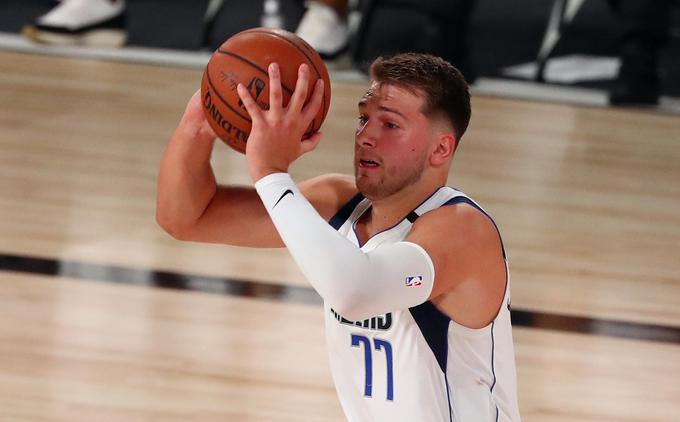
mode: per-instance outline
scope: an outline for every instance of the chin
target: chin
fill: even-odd
[[[386,185],[383,181],[371,181],[364,177],[356,177],[356,183],[357,189],[367,198],[372,201],[386,198],[400,190],[401,189],[395,189],[395,187]]]
[[[381,184],[377,182],[367,180],[367,178],[357,175],[355,178],[357,188],[359,192],[367,198],[372,200],[381,198],[383,196],[381,194],[382,188]]]
[[[354,176],[357,188],[365,197],[371,200],[378,200],[386,198],[398,193],[418,183],[421,179],[422,171],[406,173],[400,177],[387,178],[372,178],[369,176],[358,173]]]

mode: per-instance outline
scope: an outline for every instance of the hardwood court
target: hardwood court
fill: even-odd
[[[321,309],[285,250],[256,250],[178,242],[161,231],[154,222],[155,179],[161,154],[189,96],[199,87],[201,71],[28,55],[0,52],[0,333],[0,421],[342,421],[326,361]],[[471,126],[455,158],[450,184],[467,192],[496,217],[509,252],[514,309],[526,318],[515,329],[520,402],[524,422],[675,421],[680,411],[680,258],[680,118],[648,112],[589,108],[475,96]],[[357,100],[365,86],[334,82],[332,105],[321,146],[291,169],[298,180],[328,171],[350,173]],[[220,145],[213,156],[219,181],[249,184],[243,158]]]

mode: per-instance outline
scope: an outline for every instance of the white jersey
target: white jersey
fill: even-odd
[[[439,311],[430,301],[408,309],[397,310],[362,321],[349,321],[334,311],[329,304],[324,304],[327,342],[332,374],[342,407],[349,422],[445,422],[475,422],[520,421],[516,392],[516,379],[514,353],[511,329],[509,279],[506,279],[505,297],[496,317],[488,326],[478,329],[471,329],[458,324]],[[441,206],[464,202],[473,206],[488,216],[479,206],[459,191],[449,187],[442,187],[396,225],[371,237],[360,249],[370,251],[383,245],[400,241],[406,237],[418,216]],[[356,222],[371,206],[370,201],[358,194],[330,220],[330,224],[359,247],[359,243],[354,228]]]

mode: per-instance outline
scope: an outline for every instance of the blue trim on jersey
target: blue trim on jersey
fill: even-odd
[[[498,234],[502,249],[503,258],[507,259],[504,245],[503,240],[500,234],[500,230],[491,216],[472,200],[466,197],[462,196],[458,196],[451,199],[444,203],[442,206],[449,205],[455,205],[460,203],[464,203],[468,204],[472,206],[481,212],[491,221],[495,228]]]
[[[406,217],[409,221],[409,222],[413,224],[419,217],[419,215],[413,211],[411,211]]]
[[[493,395],[493,389],[497,381],[495,371],[495,340],[494,335],[495,321],[492,322],[491,331],[492,350],[491,357],[491,366],[493,378],[493,382],[490,388],[491,395]],[[496,422],[498,421],[499,411],[497,404],[496,407]]]
[[[329,223],[335,230],[339,230],[340,228],[350,216],[354,209],[365,197],[360,193],[358,193],[353,197],[344,205],[343,205],[329,221]]]
[[[490,391],[493,392],[493,389],[496,383],[495,366],[494,362],[495,362],[494,356],[495,352],[495,346],[494,333],[495,321],[492,321],[492,324],[490,332],[491,332],[492,349],[491,354],[491,366],[493,378],[493,382],[490,388]]]
[[[453,415],[450,388],[446,371],[444,373],[447,391],[447,396],[449,408],[449,418],[450,422],[453,422]]]
[[[362,244],[356,231],[356,225],[358,221],[361,217],[372,209],[372,204],[365,210],[362,213],[352,224],[352,229],[354,233],[357,240],[357,243],[361,246],[365,245],[369,240],[378,235],[382,233],[390,230],[396,227],[401,224],[406,218],[412,225],[419,216],[414,210],[418,208],[435,195],[442,188],[440,187],[433,192],[417,206],[404,217],[392,226],[378,232],[373,235]]]
[[[446,373],[448,350],[448,331],[450,318],[444,314],[430,301],[426,301],[420,305],[408,309],[409,310],[437,361],[442,372]]]

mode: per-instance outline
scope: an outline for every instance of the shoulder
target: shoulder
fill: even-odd
[[[359,192],[356,186],[354,177],[342,174],[326,174],[303,181],[299,185],[300,190],[324,219],[329,219],[346,203]]]
[[[438,249],[445,255],[453,255],[458,258],[463,258],[488,253],[496,254],[500,250],[502,256],[502,246],[499,232],[491,218],[480,209],[467,202],[461,202],[456,204],[443,206],[427,212],[420,216],[413,225],[409,236],[427,241],[431,248]]]
[[[482,236],[488,233],[496,235],[497,231],[494,224],[488,215],[476,207],[467,202],[462,202],[455,204],[442,206],[427,212],[420,216],[413,225],[412,232],[419,231],[433,234],[446,235],[455,234],[459,236],[462,234],[468,235],[473,237]]]
[[[480,210],[467,203],[443,206],[428,212],[419,217],[414,224],[406,240],[419,244],[425,249],[435,265],[436,271],[440,274],[447,274],[445,278],[440,277],[436,290],[437,295],[448,290],[466,279],[480,279],[479,274],[486,272],[490,266],[496,267],[502,263],[498,260],[503,257],[502,246],[498,232],[492,220]]]
[[[495,317],[502,303],[507,283],[507,270],[503,248],[499,233],[493,221],[480,209],[467,202],[463,202],[453,205],[447,205],[425,213],[415,222],[412,230],[415,241],[421,245],[432,259],[435,270],[435,281],[430,298],[439,309],[459,324],[472,328],[486,327]]]

